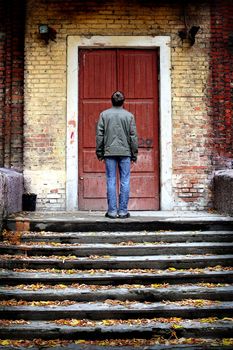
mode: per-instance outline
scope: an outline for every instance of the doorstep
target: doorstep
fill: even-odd
[[[74,211],[70,212],[60,211],[47,212],[43,211],[37,211],[33,212],[21,212],[9,215],[4,221],[4,228],[8,230],[29,231],[50,231],[65,232],[90,231],[115,231],[160,230],[224,230],[233,230],[233,217],[222,215],[214,212],[198,211],[131,211],[131,218],[123,219],[110,219],[105,217],[105,212],[95,211]]]

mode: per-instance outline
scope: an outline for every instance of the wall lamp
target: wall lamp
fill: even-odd
[[[192,47],[193,46],[195,42],[196,35],[200,29],[200,26],[188,26],[187,21],[187,13],[188,0],[183,0],[182,5],[183,14],[184,28],[178,32],[178,35],[182,41],[182,44],[184,40],[188,40],[188,41]]]
[[[193,46],[195,42],[195,39],[196,35],[200,28],[200,26],[192,26],[189,30],[187,27],[183,30],[179,31],[178,34],[180,38],[182,41],[183,43],[183,40],[188,39],[190,43],[191,46]]]
[[[46,24],[40,24],[39,27],[39,34],[41,39],[44,40],[45,43],[48,44],[49,40],[56,42],[56,34],[57,34],[56,30],[50,27]]]

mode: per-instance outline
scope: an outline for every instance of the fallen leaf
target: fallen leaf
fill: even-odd
[[[10,340],[0,340],[0,345],[5,346],[10,345]]]
[[[86,343],[86,340],[75,340],[75,342],[73,343],[78,344],[82,344]]]

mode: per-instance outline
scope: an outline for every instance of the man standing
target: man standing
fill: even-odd
[[[99,160],[104,160],[106,168],[107,195],[108,205],[108,210],[105,216],[111,218],[115,218],[119,215],[119,218],[128,218],[130,215],[128,211],[128,206],[130,187],[130,165],[131,161],[136,163],[138,151],[138,140],[135,120],[133,114],[123,108],[125,98],[123,93],[119,91],[115,91],[111,97],[112,107],[100,113],[99,121],[98,121],[96,133],[96,154]],[[120,179],[120,186],[119,205],[117,205],[116,184],[116,174],[117,168],[119,169]]]

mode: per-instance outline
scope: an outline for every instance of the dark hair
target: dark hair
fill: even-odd
[[[111,97],[112,105],[115,106],[122,106],[124,102],[125,98],[123,93],[121,91],[117,91],[113,93]]]

